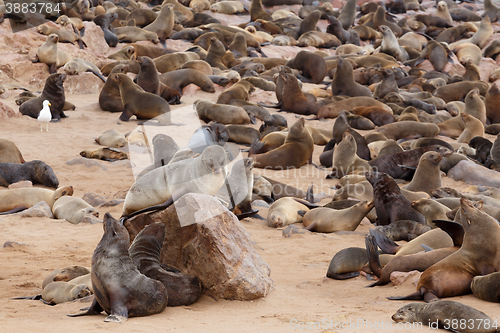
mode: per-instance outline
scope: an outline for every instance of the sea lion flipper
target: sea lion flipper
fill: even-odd
[[[294,198],[292,198],[296,201],[302,204],[303,204],[310,209],[321,207],[322,206],[305,200],[304,199]]]
[[[327,277],[333,278],[331,279],[342,280],[352,278],[359,276],[361,274],[358,272],[348,272],[350,273],[345,273],[341,274],[337,273],[331,274]]]
[[[85,25],[84,27],[80,29],[80,33],[79,33],[81,37],[83,37],[85,32]]]
[[[465,232],[463,227],[461,223],[453,222],[455,221],[438,220],[434,220],[431,222],[435,223],[436,226],[440,228],[448,234],[453,240],[454,246],[459,246],[459,247],[463,244],[464,234]]]
[[[98,77],[104,82],[106,82],[106,80],[101,73],[95,71],[91,69],[88,69],[87,72],[91,72],[92,73]]]
[[[84,48],[84,43],[80,38],[78,41],[79,48],[83,50]]]
[[[369,261],[369,266],[371,270],[374,274],[375,275],[380,278],[382,269],[377,248],[377,242],[375,237],[371,235],[366,235],[365,238],[365,242],[367,253],[367,254]],[[375,283],[369,286],[370,287],[380,284]]]
[[[422,292],[420,291],[418,291],[416,292],[406,296],[390,296],[386,298],[389,300],[422,300],[423,298]]]
[[[42,296],[41,294],[37,295],[30,296],[26,296],[14,297],[10,299],[12,300],[40,300]]]
[[[81,312],[74,314],[67,314],[67,316],[71,317],[75,317],[89,315],[96,315],[100,314],[104,310],[94,297],[94,300],[90,307],[81,309],[82,312]]]
[[[299,210],[298,209],[297,214],[303,217],[307,212],[308,211],[303,210]]]
[[[424,250],[426,252],[430,252],[434,250],[434,249],[424,244],[421,244],[421,246]]]
[[[400,247],[399,245],[390,239],[379,231],[375,229],[370,229],[370,235],[374,236],[376,240],[377,244],[381,250],[388,254],[395,254]]]
[[[52,74],[57,73],[56,63],[54,63],[50,65],[49,68],[49,73]]]
[[[313,203],[315,202],[314,193],[314,186],[312,183],[311,186],[307,189],[306,194],[306,200],[311,203]]]

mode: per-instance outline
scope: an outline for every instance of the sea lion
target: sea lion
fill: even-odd
[[[486,116],[492,124],[496,123],[500,123],[500,110],[498,107],[500,100],[500,90],[497,84],[493,83],[486,93],[484,102],[486,109]]]
[[[427,225],[431,227],[436,227],[432,220],[448,220],[446,213],[451,211],[449,208],[435,200],[424,198],[420,199],[420,200],[412,202],[412,208],[424,215],[426,217]]]
[[[98,217],[99,214],[97,210],[82,199],[70,196],[63,196],[57,200],[52,207],[52,211],[56,219],[66,219],[69,223],[77,224],[85,221],[86,215],[92,215]]]
[[[217,104],[229,104],[233,100],[241,100],[245,101],[248,100],[250,93],[255,90],[254,86],[248,81],[244,80],[240,80],[240,81],[230,87],[220,94],[217,100]]]
[[[346,95],[352,97],[362,96],[373,97],[370,89],[354,81],[352,64],[348,60],[344,60],[340,57],[337,61],[337,69],[333,78],[331,86],[333,96],[334,95]]]
[[[83,284],[76,284],[62,281],[50,282],[43,290],[42,293],[42,299],[49,304],[53,305],[72,301],[76,299],[83,298],[91,295],[92,294],[87,285]]]
[[[378,226],[373,228],[384,235],[388,238],[394,241],[404,240],[409,242],[424,233],[431,230],[431,227],[419,223],[415,221],[407,220],[402,220],[383,226]]]
[[[441,187],[441,180],[439,164],[441,163],[442,155],[436,152],[428,151],[421,156],[417,169],[413,178],[411,182],[407,185],[402,188],[415,192],[422,191],[430,194],[431,190]]]
[[[376,106],[364,107],[366,106],[359,106],[351,109],[351,113],[365,117],[371,120],[375,125],[380,126],[395,122],[395,119],[392,113],[389,112],[383,108]]]
[[[75,265],[53,270],[48,276],[46,276],[42,283],[42,290],[47,285],[52,282],[57,281],[63,281],[67,282],[72,280],[78,277],[89,274],[90,272],[89,268],[82,266]]]
[[[12,210],[12,212],[18,211],[29,208],[41,201],[45,201],[51,208],[56,200],[65,195],[73,195],[73,190],[72,186],[64,186],[55,190],[55,191],[46,189],[33,187],[34,188],[25,188],[11,189],[0,191],[1,204],[0,207],[0,212],[7,212]]]
[[[111,59],[119,61],[124,60],[134,60],[137,58],[136,51],[134,47],[134,46],[129,45],[124,47],[120,50],[108,56],[108,59]]]
[[[105,131],[99,135],[99,137],[95,139],[96,142],[101,145],[109,147],[120,148],[125,146],[129,143],[128,142],[125,138],[125,136],[116,130],[112,129]]]
[[[380,27],[382,25],[384,25],[390,28],[393,32],[396,37],[400,37],[402,35],[403,31],[401,27],[400,27],[395,23],[391,22],[386,19],[386,13],[383,7],[379,6],[375,12],[373,16],[373,28],[376,29]]]
[[[0,163],[25,163],[25,161],[20,151],[13,141],[11,141],[6,139],[0,138]]]
[[[474,277],[471,284],[471,289],[473,293],[477,298],[491,302],[500,303],[500,295],[498,286],[500,282],[500,272],[495,272],[487,275]]]
[[[421,214],[415,211],[411,206],[411,202],[403,196],[399,187],[391,176],[381,172],[373,172],[371,173],[366,173],[365,175],[367,179],[373,186],[374,204],[378,220],[377,225],[387,225],[400,220],[410,220],[415,221],[421,224],[425,224],[425,217]]]
[[[40,184],[49,187],[56,188],[60,185],[56,175],[50,166],[42,161],[36,160],[25,162],[26,163],[0,163],[0,186],[7,186],[14,183],[25,180],[31,181],[34,184]]]
[[[134,19],[136,24],[135,25],[142,28],[150,24],[155,21],[155,20],[158,16],[158,12],[153,11],[148,9],[139,8],[132,11],[128,15],[125,20],[128,21],[132,19]]]
[[[165,119],[161,120],[168,123],[170,121],[170,117],[168,113],[170,110],[169,104],[162,98],[156,95],[144,91],[133,83],[132,79],[125,74],[117,74],[119,73],[110,75],[110,79],[116,81],[119,86],[120,94],[124,108],[122,113],[119,118],[122,121],[128,121],[130,117],[134,115],[139,119],[152,119],[161,115],[166,115]]]
[[[381,25],[377,28],[382,32],[383,38],[381,44],[380,52],[388,54],[392,56],[397,60],[403,62],[408,60],[409,58],[408,52],[404,48],[400,46],[397,39],[393,32],[387,25]]]
[[[368,258],[366,254],[366,250],[363,248],[350,247],[341,250],[335,254],[330,263],[327,272],[326,276],[333,279],[341,280],[359,276],[359,272],[364,265],[368,262]]]
[[[366,172],[371,171],[371,168],[367,161],[361,158],[356,154],[357,150],[357,145],[356,141],[354,137],[349,130],[348,130],[343,133],[342,138],[338,145],[333,152],[333,160],[332,175],[339,178],[345,175],[349,174],[353,172]]]
[[[93,21],[96,25],[100,26],[103,31],[105,40],[109,47],[116,47],[119,41],[114,31],[114,27],[110,24],[118,18],[118,13],[106,13],[105,14],[101,14],[94,17]]]
[[[152,223],[140,231],[134,239],[128,250],[131,259],[140,272],[150,278],[162,282],[167,292],[168,298],[168,306],[174,306],[189,305],[195,303],[199,298],[201,294],[201,284],[197,277],[182,273],[178,271],[164,269],[160,264],[160,257],[165,235],[165,224],[161,223]]]
[[[311,158],[314,147],[314,143],[311,135],[305,126],[305,119],[300,117],[290,128],[285,143],[281,146],[264,154],[254,155],[255,162],[254,167],[263,168],[279,169],[298,168],[307,163]]]
[[[265,11],[264,10],[262,6],[262,1],[260,0],[253,0],[251,1],[250,12],[250,21],[254,22],[258,19],[266,20],[267,21],[271,21],[273,20],[272,16]]]
[[[355,108],[355,107],[366,106],[366,107],[377,106],[382,108],[388,112],[392,113],[392,109],[383,103],[376,100],[371,97],[365,96],[358,96],[345,99],[332,103],[326,105],[319,109],[317,116],[318,119],[325,118],[334,118],[338,117],[342,110],[351,110]]]
[[[57,49],[57,43],[59,39],[58,35],[54,34],[50,34],[44,44],[38,48],[34,62],[39,62],[46,63],[49,67],[49,73],[52,74],[56,73],[58,68],[65,65],[68,61],[74,58],[68,54]]]
[[[340,46],[341,44],[337,37],[333,35],[324,32],[314,31],[310,31],[301,35],[298,41],[298,47],[307,47],[309,46],[321,48],[332,48]]]
[[[276,131],[265,135],[260,142],[252,142],[250,150],[251,154],[262,154],[277,148],[283,145],[286,139],[288,133],[284,131]]]
[[[442,99],[447,103],[453,101],[462,101],[465,97],[472,89],[477,88],[479,89],[479,93],[484,96],[489,88],[489,83],[479,81],[479,82],[464,81],[460,82],[451,83],[436,89],[433,95]]]
[[[106,82],[105,78],[102,75],[98,67],[92,63],[86,60],[77,58],[73,58],[73,59],[69,61],[63,66],[63,70],[69,75],[76,75],[81,72],[90,72],[97,76],[98,77],[104,82]]]
[[[229,141],[235,142],[241,144],[252,144],[256,140],[260,140],[260,133],[256,129],[252,128],[242,125],[229,125],[227,127],[229,131]]]
[[[461,117],[465,125],[465,129],[460,135],[457,140],[458,143],[468,143],[473,138],[477,136],[484,137],[484,126],[482,122],[478,119],[466,113],[461,113]]]
[[[305,97],[299,85],[297,78],[293,74],[281,73],[279,76],[283,83],[282,96],[286,96],[289,98],[281,98],[281,105],[280,109],[284,111],[294,112],[295,113],[304,115],[315,114],[317,113],[321,106],[317,104],[313,103]],[[279,86],[277,84],[276,93],[278,97]]]
[[[189,7],[196,13],[202,12],[205,10],[209,10],[210,8],[210,4],[208,0],[193,0],[189,2]]]
[[[494,321],[488,316],[482,312],[475,309],[467,305],[452,301],[440,301],[426,304],[424,303],[410,303],[400,308],[391,318],[397,322],[419,323],[429,327],[452,327],[453,323],[468,323],[464,329],[460,328],[460,332],[465,332],[469,333],[476,332],[482,332],[487,333],[497,331],[493,324]]]
[[[243,3],[236,1],[220,1],[215,3],[214,3],[210,6],[210,10],[215,13],[230,15],[234,14],[245,13],[246,11],[245,7],[244,7]]]
[[[65,73],[56,73],[48,76],[45,82],[45,85],[41,95],[24,102],[19,108],[19,112],[24,115],[27,115],[33,118],[37,118],[41,109],[43,108],[43,101],[48,100],[50,103],[50,107],[52,119],[51,122],[58,122],[63,118],[68,117],[64,114],[63,110],[65,102],[65,97],[63,83],[67,76]]]
[[[124,110],[124,106],[122,102],[118,83],[113,80],[107,80],[100,92],[99,97],[99,105],[101,109],[105,111],[116,112],[121,112]],[[125,74],[128,70],[129,66],[124,64],[119,64],[112,69],[110,75],[120,73]]]
[[[235,106],[222,104],[214,103],[207,101],[198,100],[193,103],[193,107],[198,114],[199,118],[203,120],[208,123],[213,120],[219,123],[224,124],[250,124],[250,119],[247,113],[243,108]]]
[[[482,58],[481,49],[476,45],[472,43],[460,43],[459,45],[455,46],[452,50],[456,55],[459,61],[463,65],[465,65],[467,61],[471,60],[475,65],[479,65]]]
[[[166,47],[165,41],[170,35],[173,29],[174,25],[174,4],[167,4],[162,6],[160,11],[158,15],[154,21],[148,25],[143,28],[143,30],[151,32],[156,33],[157,36],[161,44]]]
[[[81,38],[81,36],[72,31],[62,30],[56,28],[48,25],[49,24],[43,24],[37,27],[37,31],[42,34],[48,36],[52,34],[56,34],[59,38],[59,42],[65,42],[74,44],[76,42],[81,43],[80,49],[81,48],[82,50],[84,44]]]
[[[192,60],[199,60],[200,56],[193,52],[174,52],[176,53],[165,54],[159,57],[153,59],[155,65],[158,72],[163,73],[169,72],[175,70],[180,67],[185,63]]]
[[[226,153],[223,147],[213,145],[206,148],[200,156],[190,159],[182,160],[153,170],[136,180],[126,195],[123,210],[123,215],[127,216],[139,210],[163,203],[170,198],[176,199],[179,191],[215,195],[224,182],[226,171]]]
[[[342,8],[339,14],[338,19],[342,24],[343,29],[348,30],[353,24],[355,19],[356,11],[356,1],[354,0],[348,0]]]
[[[326,233],[338,231],[354,231],[362,220],[373,207],[373,202],[363,201],[349,208],[338,210],[320,207],[309,211],[303,217],[303,222],[304,226],[307,230]]]
[[[166,73],[161,74],[159,77],[161,82],[170,87],[177,90],[182,96],[182,89],[186,86],[192,83],[198,86],[204,91],[212,93],[216,91],[213,83],[208,76],[201,72],[197,70],[188,68],[189,69],[179,69]]]
[[[85,28],[85,27],[81,18],[75,17],[69,17],[65,15],[60,15],[55,22],[63,26],[71,25],[75,28],[80,31]],[[83,30],[81,34],[83,37],[84,30]]]
[[[149,41],[155,44],[157,44],[160,42],[156,33],[154,32],[150,32],[134,26],[135,27],[129,26],[119,27],[115,28],[116,35],[119,41],[120,42],[124,42],[133,43],[144,40]]]
[[[137,316],[144,316],[162,312],[168,304],[168,296],[165,286],[159,281],[151,279],[140,273],[130,258],[128,251],[130,241],[127,229],[116,220],[107,212],[103,220],[104,234],[96,248],[92,257],[92,264],[91,275],[95,298],[87,312],[75,315],[96,315],[104,311],[109,314],[104,321],[111,322],[124,322],[128,317]]]
[[[399,122],[387,124],[376,130],[384,135],[389,139],[398,140],[404,138],[429,137],[433,137],[438,135],[440,130],[436,124],[424,123],[418,123],[411,121],[403,121]]]
[[[327,68],[326,63],[323,57],[314,53],[307,51],[301,51],[288,61],[285,65],[293,69],[297,69],[302,71],[302,75],[313,83],[318,84],[322,82],[327,73]]]
[[[450,49],[454,49],[458,45],[462,43],[471,43],[477,45],[480,49],[484,48],[489,38],[493,33],[493,29],[488,15],[485,15],[482,19],[479,28],[471,38],[465,39],[460,40],[450,45]]]
[[[303,204],[296,201],[290,197],[282,197],[271,204],[269,208],[267,218],[268,226],[271,227],[277,228],[286,226],[290,224],[302,222],[303,216],[297,213],[300,210],[308,212],[309,208]]]
[[[467,294],[471,292],[470,286],[474,276],[489,274],[499,269],[498,253],[498,243],[496,240],[500,235],[500,226],[496,220],[472,205],[470,201],[463,198],[459,200],[461,204],[460,215],[460,222],[462,223],[465,233],[462,246],[459,250],[425,270],[421,276],[415,293],[405,297],[390,297],[389,299],[423,299],[427,302],[432,302],[444,297],[449,297]],[[444,280],[441,278],[444,276],[448,277]],[[482,203],[478,205],[481,207]]]
[[[103,160],[112,162],[112,161],[128,159],[128,155],[124,152],[115,148],[109,147],[103,147],[93,150],[85,150],[80,152],[80,156],[87,158],[91,158]]]
[[[180,104],[180,93],[176,90],[169,87],[159,81],[159,76],[154,61],[150,58],[146,56],[140,56],[137,60],[141,67],[140,71],[134,80],[144,91],[160,96],[170,104]]]

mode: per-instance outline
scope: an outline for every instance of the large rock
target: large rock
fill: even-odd
[[[106,43],[103,30],[93,22],[85,21],[84,23],[85,31],[84,35],[81,39],[87,44],[87,50],[102,55],[107,54],[110,49],[108,44]]]
[[[197,276],[200,280],[205,290],[214,297],[232,300],[251,300],[266,296],[273,286],[273,281],[270,277],[270,269],[253,247],[248,234],[235,215],[222,206],[218,200],[210,196],[201,194],[187,194],[166,210],[148,214],[142,214],[124,223],[130,234],[131,242],[144,226],[158,221],[166,224],[166,234],[161,255],[161,263],[165,263],[178,268],[185,273]]]
[[[45,201],[41,201],[28,209],[21,212],[20,215],[22,217],[47,217],[53,219],[54,217],[52,213],[51,208]]]

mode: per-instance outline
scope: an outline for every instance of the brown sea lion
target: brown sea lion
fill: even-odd
[[[392,113],[391,113],[380,107],[374,106],[368,107],[360,106],[352,109],[351,111],[355,114],[363,116],[371,120],[374,124],[378,126],[382,126],[396,121]]]
[[[197,70],[188,68],[189,69],[179,69],[166,73],[161,74],[159,77],[161,82],[170,87],[177,90],[182,96],[182,89],[186,86],[192,83],[198,86],[204,91],[212,93],[216,91],[213,83],[208,76],[201,72]]]
[[[293,69],[297,69],[302,71],[302,75],[313,83],[318,84],[322,82],[327,73],[327,68],[326,63],[323,57],[314,53],[307,51],[301,51],[292,58],[285,65]]]
[[[104,234],[95,250],[92,259],[91,277],[94,291],[96,296],[88,311],[80,315],[96,315],[104,311],[109,314],[104,321],[111,322],[124,322],[128,317],[137,316],[144,316],[162,312],[167,305],[168,301],[167,291],[164,285],[159,281],[151,279],[140,273],[129,256],[128,250],[130,242],[128,233],[125,227],[116,220],[107,212],[103,220]]]
[[[407,185],[402,187],[408,190],[416,192],[422,191],[430,194],[431,190],[441,187],[441,178],[439,165],[442,159],[442,155],[436,152],[431,151],[424,153],[421,157],[416,171],[411,182]]]
[[[293,198],[289,197],[281,197],[271,204],[268,211],[267,220],[268,226],[271,227],[278,228],[286,226],[290,224],[302,222],[303,216],[297,213],[300,210],[308,212],[309,208],[303,204],[294,200]]]
[[[13,141],[11,141],[6,139],[0,138],[0,163],[25,163],[25,161],[20,151]]]
[[[92,294],[87,285],[83,284],[76,284],[63,281],[50,282],[43,290],[41,298],[48,304],[53,305],[73,301],[77,299],[86,297]]]
[[[57,68],[63,66],[74,57],[62,51],[58,50],[57,45],[59,38],[57,34],[50,34],[43,45],[38,48],[35,58],[34,62],[39,62],[46,63],[49,67],[49,73],[53,74],[57,72]]]
[[[12,189],[0,191],[0,198],[2,199],[0,207],[0,212],[17,211],[26,209],[42,201],[44,201],[51,207],[57,199],[65,195],[73,195],[73,190],[72,186],[63,186],[54,191],[46,189],[33,187],[34,188],[24,188]]]
[[[217,103],[222,104],[228,104],[234,99],[246,101],[249,97],[249,94],[255,90],[254,86],[248,81],[244,80],[241,80],[220,94],[217,100]]]
[[[380,52],[388,54],[392,56],[397,60],[403,62],[408,60],[409,58],[408,52],[402,47],[400,45],[393,32],[387,25],[381,25],[377,28],[382,32],[383,37],[381,45]]]
[[[213,36],[210,40],[210,45],[208,48],[208,53],[205,59],[205,61],[209,63],[212,67],[216,67],[222,70],[224,70],[228,68],[223,64],[222,59],[226,52],[223,44],[221,41],[214,37]]]
[[[388,27],[393,31],[394,35],[398,37],[402,35],[403,31],[401,27],[400,27],[395,23],[389,22],[386,18],[386,13],[384,9],[384,8],[379,6],[373,16],[373,28],[376,29],[383,25],[384,25]]]
[[[108,59],[111,59],[119,61],[122,60],[135,60],[136,58],[136,52],[134,47],[130,45],[129,45],[127,46],[126,46],[120,50],[108,56]]]
[[[235,106],[222,104],[218,103],[214,103],[209,101],[198,100],[193,103],[194,108],[196,111],[200,119],[204,120],[206,122],[215,121],[222,124],[250,124],[250,119],[247,113],[243,108]]]
[[[98,217],[99,213],[96,209],[85,201],[83,199],[71,196],[64,196],[56,200],[52,208],[52,211],[56,219],[64,219],[70,223],[77,224],[85,221],[88,216],[90,215]]]
[[[486,108],[486,116],[492,124],[496,123],[500,123],[500,109],[499,105],[500,101],[500,90],[497,84],[493,83],[486,93],[485,99],[484,103]]]
[[[118,82],[111,80],[107,80],[100,92],[99,97],[99,105],[101,109],[105,111],[116,112],[121,112],[125,109],[121,99]],[[113,68],[110,74],[114,74],[121,73],[125,74],[128,70],[128,65],[123,64],[119,64]]]
[[[399,187],[391,176],[381,172],[373,172],[369,173],[366,173],[366,178],[373,185],[374,204],[378,220],[377,225],[387,225],[400,220],[410,220],[415,221],[421,224],[425,224],[425,217],[421,214],[415,211],[411,206],[411,202],[403,196]]]
[[[125,20],[128,21],[132,19],[134,19],[137,27],[141,27],[142,28],[150,24],[155,21],[155,20],[158,16],[158,12],[151,10],[141,8],[133,10],[129,13]]]
[[[52,34],[56,34],[59,38],[59,42],[73,43],[77,42],[82,44],[80,48],[84,49],[83,48],[83,42],[80,36],[74,32],[73,31],[61,30],[54,27],[50,26],[47,24],[43,24],[37,27],[37,31],[42,34],[48,36]]]
[[[491,302],[500,303],[500,295],[498,286],[500,282],[500,272],[495,272],[487,275],[474,277],[474,278],[471,284],[471,289],[473,293],[477,298]]]
[[[279,74],[283,84],[282,96],[288,96],[282,99],[280,109],[284,111],[294,112],[295,113],[304,115],[315,114],[317,113],[321,106],[317,104],[313,103],[307,98],[304,95],[302,91],[299,86],[297,78],[292,74]],[[276,92],[278,92],[278,85],[276,89]]]
[[[120,94],[124,108],[123,112],[119,118],[122,121],[128,121],[130,117],[134,115],[139,119],[152,119],[161,115],[166,114],[171,110],[167,102],[162,98],[156,95],[144,91],[139,87],[133,83],[132,79],[125,74],[112,74],[110,77],[111,80],[115,80],[119,86]],[[167,116],[164,122],[169,122],[169,116]]]
[[[174,25],[174,4],[165,4],[161,9],[158,15],[154,21],[148,25],[143,28],[143,30],[155,33],[159,40],[161,44],[165,46],[165,41],[170,35],[173,29]]]
[[[128,157],[127,153],[121,151],[115,148],[107,147],[103,147],[93,150],[85,150],[80,152],[81,157],[99,159],[107,161],[112,161],[128,159]]]
[[[482,58],[481,49],[476,45],[472,43],[460,43],[451,50],[456,54],[459,61],[462,65],[465,65],[467,61],[471,60],[475,65],[479,65]]]
[[[418,123],[411,121],[403,121],[399,122],[387,124],[379,128],[377,131],[381,133],[390,139],[398,140],[402,138],[434,137],[438,135],[440,131],[439,127],[435,124],[425,123]]]
[[[311,135],[305,126],[305,122],[304,118],[301,118],[291,126],[284,144],[277,148],[264,154],[254,155],[255,162],[254,167],[263,168],[279,169],[298,168],[307,163],[311,158],[314,147],[314,143]]]
[[[154,59],[153,60],[157,69],[160,73],[164,73],[169,72],[175,70],[180,67],[185,63],[192,60],[200,60],[199,56],[195,53],[191,52],[176,52],[174,53],[166,54]]]
[[[341,280],[359,276],[359,272],[364,265],[368,262],[368,258],[366,254],[366,249],[362,248],[349,247],[341,250],[334,255],[329,265],[326,276],[333,279]]]
[[[342,24],[343,29],[348,30],[353,24],[355,19],[356,11],[356,1],[354,0],[348,0],[344,6],[342,8],[338,17],[338,19]]]
[[[348,61],[340,58],[337,61],[337,69],[333,78],[332,81],[331,87],[333,95],[346,95],[351,97],[364,96],[371,97],[372,95],[370,89],[354,81],[352,64]]]
[[[81,276],[86,275],[90,273],[90,269],[83,266],[74,265],[70,266],[53,270],[48,276],[46,276],[42,283],[42,290],[47,285],[52,282],[57,281],[63,281],[67,282]]]
[[[344,176],[353,172],[367,172],[371,171],[371,168],[367,161],[366,161],[361,158],[356,154],[357,150],[357,146],[356,141],[354,137],[348,129],[343,134],[341,142],[339,142],[338,146],[334,149],[333,154],[333,160],[332,175],[338,178]]]
[[[465,129],[460,135],[457,140],[458,143],[468,143],[473,138],[477,136],[484,137],[484,126],[482,122],[478,119],[468,114],[462,113],[461,116],[463,123],[464,121]]]
[[[97,66],[91,62],[83,59],[78,58],[74,58],[66,63],[63,67],[63,70],[69,75],[76,75],[82,72],[90,72],[98,77],[104,82],[106,81]]]
[[[130,246],[128,251],[131,259],[140,272],[150,278],[161,282],[165,287],[168,297],[168,306],[174,306],[189,305],[195,303],[201,295],[201,284],[197,277],[181,273],[180,271],[170,270],[165,270],[160,264],[160,257],[165,235],[165,224],[161,223],[152,223],[139,232]]]
[[[169,87],[159,81],[159,75],[153,60],[151,58],[144,56],[140,56],[137,60],[141,67],[141,68],[136,78],[134,79],[139,86],[145,91],[160,96],[164,99],[170,104],[180,104],[180,94],[176,90]]]
[[[259,131],[253,128],[248,127],[243,125],[231,125],[227,127],[229,131],[229,141],[235,142],[241,144],[252,144],[256,140],[260,140],[261,137]]]
[[[307,230],[326,233],[338,231],[354,231],[362,220],[373,207],[373,202],[362,201],[348,208],[338,210],[320,207],[309,211],[303,216],[303,222],[304,226]]]
[[[48,100],[50,103],[50,107],[52,118],[52,122],[58,122],[63,118],[68,117],[64,114],[63,110],[65,102],[65,96],[63,84],[67,76],[65,73],[56,73],[48,76],[45,82],[45,85],[41,95],[35,98],[33,98],[23,103],[19,108],[19,112],[24,115],[27,115],[33,118],[37,118],[41,109],[43,108],[43,101]]]
[[[425,270],[421,276],[415,293],[405,297],[389,297],[389,299],[423,299],[427,302],[432,302],[444,297],[451,297],[471,293],[471,282],[475,276],[488,274],[498,270],[500,264],[498,258],[499,255],[497,238],[500,236],[500,226],[497,221],[479,209],[473,206],[471,202],[463,198],[461,199],[460,220],[465,232],[462,246],[459,250]],[[479,207],[483,206],[481,201]],[[446,276],[445,280],[442,276]]]
[[[355,97],[349,98],[329,104],[320,108],[317,114],[317,119],[326,118],[334,118],[338,117],[341,111],[346,110],[352,110],[353,108],[363,106],[368,107],[375,106],[380,107],[384,109],[389,112],[392,112],[392,109],[383,103],[376,100],[371,97],[365,96],[359,96]]]

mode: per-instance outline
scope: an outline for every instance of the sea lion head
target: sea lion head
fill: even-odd
[[[92,294],[87,285],[83,284],[82,284],[75,286],[72,290],[73,299],[77,299],[86,297],[92,295]]]
[[[67,63],[66,64],[64,67],[64,71],[69,75],[77,75],[78,73],[76,69],[76,65],[74,61],[71,61]]]
[[[59,187],[54,193],[54,202],[58,199],[65,195],[72,196],[73,194],[73,187],[71,186],[62,186],[64,187]]]
[[[439,165],[439,164],[441,161],[443,156],[440,154],[439,153],[430,151],[423,154],[421,158],[425,161],[428,161],[434,165]]]
[[[59,39],[58,35],[54,34],[50,34],[52,35],[49,35],[46,41],[47,42],[56,44],[59,40]]]
[[[46,34],[49,30],[49,26],[45,24],[43,24],[37,27],[37,31],[42,34]]]
[[[437,10],[440,11],[447,11],[447,6],[446,2],[442,1],[439,1],[437,4]]]
[[[143,67],[149,66],[152,63],[152,59],[146,56],[140,56],[137,58],[137,62],[141,65],[141,69]]]
[[[248,26],[244,29],[250,33],[255,34],[256,32],[256,30],[254,26]]]
[[[37,180],[42,184],[46,186],[56,188],[59,186],[59,182],[56,175],[51,167],[42,161],[33,161],[36,168],[36,172],[35,175]]]
[[[415,303],[410,303],[404,306],[397,310],[397,311],[392,317],[392,319],[396,322],[412,322],[419,321],[419,320],[416,316],[417,311],[425,304],[422,304],[414,302]]]
[[[67,76],[67,74],[65,73],[54,73],[49,76],[47,80],[51,79],[50,80],[49,82],[53,82],[59,89],[63,89],[63,84]]]
[[[391,31],[389,27],[385,25],[380,25],[378,28],[379,31],[385,36],[389,35]]]
[[[108,248],[110,244],[117,246],[119,251],[124,253],[128,250],[130,242],[130,237],[128,232],[126,228],[115,219],[111,215],[109,212],[106,212],[104,217],[103,224],[104,234],[101,242],[104,240]]]
[[[205,148],[201,156],[201,161],[205,168],[209,170],[210,173],[219,174],[221,173],[226,174],[227,154],[225,150],[220,146],[216,145],[212,145]]]

